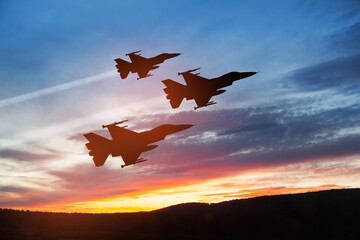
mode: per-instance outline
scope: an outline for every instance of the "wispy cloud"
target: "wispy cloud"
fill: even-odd
[[[10,158],[15,160],[24,161],[42,160],[51,159],[58,157],[57,155],[53,154],[42,154],[25,151],[16,150],[10,149],[0,149],[0,158]]]

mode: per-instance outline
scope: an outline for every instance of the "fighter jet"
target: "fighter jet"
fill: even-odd
[[[199,108],[209,106],[217,103],[209,100],[214,96],[221,94],[227,90],[219,90],[219,89],[232,85],[233,82],[243,78],[250,77],[258,72],[231,72],[217,78],[209,79],[199,76],[199,73],[191,73],[198,70],[201,68],[195,68],[197,69],[190,70],[183,72],[179,72],[178,75],[182,75],[187,85],[181,84],[170,79],[167,79],[162,81],[165,85],[164,91],[167,95],[167,99],[169,99],[171,105],[174,109],[179,107],[183,99],[189,100],[194,99],[197,105],[194,109],[195,110]]]
[[[147,73],[150,73],[148,72],[155,69],[159,67],[160,66],[155,66],[162,63],[166,60],[180,55],[180,53],[174,53],[170,54],[168,53],[164,53],[154,57],[150,58],[146,58],[141,56],[141,54],[137,54],[142,50],[134,52],[125,55],[130,57],[131,63],[122,59],[118,58],[113,60],[117,63],[116,67],[122,79],[126,79],[129,73],[129,72],[136,73],[138,74],[139,78],[137,78],[137,80],[151,76],[153,75]]]
[[[96,167],[103,166],[109,154],[113,157],[121,156],[125,164],[120,166],[123,167],[137,164],[148,160],[139,157],[142,152],[149,151],[157,147],[159,145],[148,145],[159,141],[164,140],[167,135],[187,129],[193,126],[189,124],[179,125],[175,125],[167,124],[159,126],[151,130],[138,133],[124,128],[128,127],[126,126],[121,127],[116,125],[122,124],[128,120],[117,122],[107,125],[102,125],[103,128],[107,128],[113,140],[111,140],[91,132],[83,135],[89,142],[85,146],[90,150],[89,155],[93,156],[93,160]]]

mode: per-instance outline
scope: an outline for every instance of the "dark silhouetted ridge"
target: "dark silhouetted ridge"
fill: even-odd
[[[4,209],[0,210],[0,239],[45,239],[79,239],[84,240],[101,239],[105,240],[118,239],[268,239],[360,239],[360,189],[343,189],[297,194],[258,197],[249,199],[235,200],[213,204],[199,203],[191,203],[181,204],[149,212],[104,214],[58,213],[49,213],[22,211]]]

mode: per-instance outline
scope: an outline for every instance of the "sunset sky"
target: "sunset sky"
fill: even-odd
[[[0,207],[47,211],[86,212],[129,212],[156,209],[184,202],[216,202],[255,196],[313,191],[323,189],[360,187],[360,2],[355,0],[338,0],[210,1],[144,1],[35,1],[1,0],[0,8]],[[81,135],[94,131],[108,137],[101,125],[129,119],[129,129],[136,131],[148,130],[163,124],[197,124],[193,127],[167,137],[156,149],[142,154],[149,161],[121,169],[122,158],[110,156],[103,167],[95,167],[84,144],[88,141]],[[166,98],[161,81],[168,78],[184,83],[183,78],[176,73],[200,67],[200,76],[212,78],[234,71],[252,71],[260,73],[236,82],[223,94],[213,98],[218,104],[194,111],[195,102],[186,100],[177,110],[172,109]],[[137,75],[131,74],[123,81],[117,73],[113,59],[118,58],[129,59],[124,54],[142,49],[142,56],[150,57],[163,53],[183,53],[178,57],[167,60],[152,72],[154,76],[136,81]]]

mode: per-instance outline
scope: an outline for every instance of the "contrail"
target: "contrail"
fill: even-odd
[[[46,95],[69,89],[90,83],[98,81],[105,79],[109,77],[112,77],[117,75],[117,73],[113,71],[109,71],[111,72],[106,72],[88,77],[76,80],[66,83],[47,88],[40,90],[24,94],[9,98],[1,100],[0,101],[0,108],[4,107],[21,102]]]

